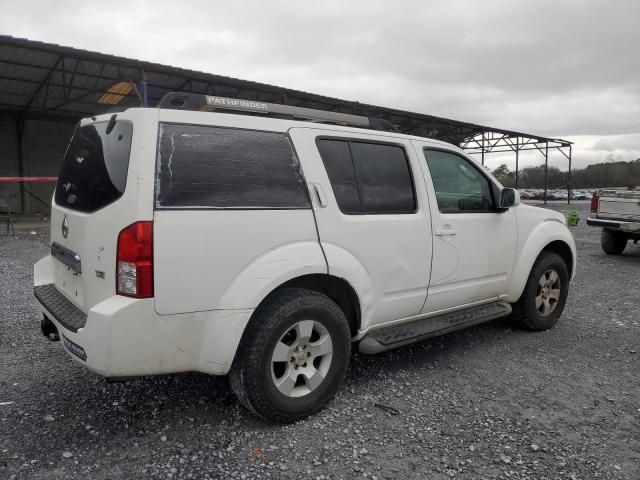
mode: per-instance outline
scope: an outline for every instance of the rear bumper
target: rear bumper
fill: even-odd
[[[160,315],[155,312],[153,299],[135,299],[115,295],[106,299],[87,311],[84,326],[60,316],[73,310],[62,305],[59,298],[53,304],[41,295],[36,297],[36,306],[41,319],[43,315],[54,324],[59,334],[63,347],[72,358],[89,369],[106,377],[125,377],[196,371],[217,375],[226,374],[231,366],[239,342],[253,310],[222,310],[171,315]],[[37,290],[47,286],[50,295],[57,296],[49,290],[54,288],[48,274],[53,259],[49,256],[42,259],[34,266],[34,282]],[[77,310],[64,296],[56,290],[58,296]]]
[[[600,227],[611,228],[620,228],[621,221],[618,221],[606,220],[602,219],[592,218],[588,218],[587,221],[587,225]]]
[[[595,218],[587,218],[587,225],[592,226],[614,229],[622,230],[628,233],[635,233],[640,234],[640,223],[636,222],[630,222],[618,220],[611,220]]]
[[[52,317],[66,329],[75,333],[86,325],[87,316],[57,290],[53,284],[48,284],[34,287],[34,296],[41,306],[49,312]]]

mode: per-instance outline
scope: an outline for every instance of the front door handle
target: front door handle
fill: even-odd
[[[440,236],[456,235],[456,231],[453,227],[449,225],[445,225],[445,226],[435,230],[435,235]]]

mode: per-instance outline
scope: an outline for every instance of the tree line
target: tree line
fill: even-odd
[[[571,175],[571,185],[573,189],[607,187],[640,187],[640,158],[627,162],[623,161],[593,164],[581,169],[573,169]],[[529,167],[519,170],[519,188],[544,188],[544,181],[545,165],[534,167]],[[548,166],[548,189],[566,188],[569,182],[568,171],[562,171],[556,167]],[[515,172],[509,170],[506,164],[502,164],[491,173],[504,185],[508,187],[515,187]]]

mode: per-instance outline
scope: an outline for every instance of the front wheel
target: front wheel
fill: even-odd
[[[307,417],[324,407],[333,397],[345,379],[350,358],[351,338],[348,322],[343,312],[335,302],[324,295],[314,291],[296,288],[283,290],[258,308],[247,328],[247,332],[237,353],[230,374],[231,388],[244,406],[264,419],[280,422],[290,422]]]
[[[525,328],[535,331],[543,331],[552,328],[560,318],[566,302],[569,286],[569,276],[567,266],[563,258],[553,252],[542,252],[532,269],[523,293],[517,303],[513,305],[513,317]]]

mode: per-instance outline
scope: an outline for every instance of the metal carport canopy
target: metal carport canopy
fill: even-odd
[[[457,145],[471,153],[481,155],[483,165],[485,153],[516,152],[516,172],[519,151],[537,149],[544,155],[547,164],[549,149],[558,149],[569,159],[569,170],[571,166],[571,142],[439,117],[349,101],[260,83],[78,49],[64,46],[8,36],[0,36],[0,115],[14,116],[19,125],[32,118],[77,122],[80,118],[107,112],[116,107],[140,106],[145,99],[148,106],[155,106],[162,96],[168,92],[181,91],[283,104],[385,119],[395,125],[401,132],[445,141]]]

